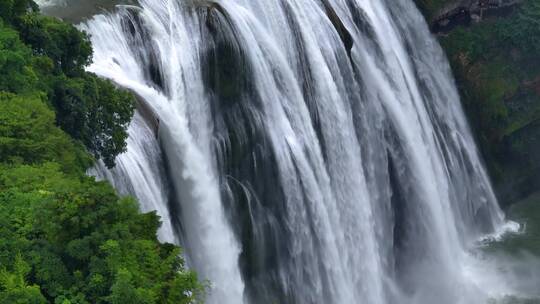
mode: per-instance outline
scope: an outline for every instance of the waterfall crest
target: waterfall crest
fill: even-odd
[[[128,152],[118,158],[118,167],[111,171],[98,166],[94,174],[110,179],[119,190],[139,197],[144,210],[157,210],[165,224],[159,234],[162,240],[180,243],[185,249],[188,264],[213,283],[209,303],[360,303],[379,304],[402,303],[479,303],[489,296],[476,285],[468,270],[468,249],[475,240],[501,226],[504,220],[471,136],[446,59],[411,0],[239,0],[201,1],[139,0],[140,7],[120,6],[115,13],[97,16],[80,26],[90,34],[95,54],[89,70],[135,92],[140,109],[129,131]]]

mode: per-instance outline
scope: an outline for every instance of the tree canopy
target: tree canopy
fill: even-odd
[[[145,303],[198,303],[204,290],[195,273],[185,269],[180,248],[171,244],[161,244],[155,237],[161,221],[156,213],[140,214],[135,199],[119,197],[109,183],[99,182],[84,174],[96,158],[102,158],[108,166],[112,167],[116,156],[125,150],[127,134],[126,130],[133,113],[133,96],[83,69],[90,61],[92,51],[87,36],[72,26],[55,19],[38,15],[34,2],[25,0],[0,0],[0,303],[34,304]]]
[[[46,94],[49,104],[56,113],[56,124],[76,140],[83,144],[94,157],[103,159],[108,167],[113,167],[115,157],[126,150],[127,128],[134,111],[134,100],[131,94],[115,87],[110,81],[104,80],[84,70],[91,61],[92,49],[86,34],[78,30],[73,26],[51,17],[42,16],[30,9],[33,5],[1,0],[5,7],[28,7],[11,14],[9,19],[5,19],[0,26],[0,68],[3,72],[0,76],[0,91],[18,94],[32,94],[36,92],[42,92]]]

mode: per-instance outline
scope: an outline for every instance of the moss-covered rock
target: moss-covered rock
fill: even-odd
[[[439,35],[440,41],[450,60],[462,98],[463,104],[501,200],[504,204],[526,196],[540,187],[540,140],[540,57],[540,2],[533,0],[519,1],[520,7],[509,9],[502,17],[482,19],[472,23],[459,25],[443,35]],[[453,6],[464,4],[462,0],[416,0],[419,6],[429,20],[440,18],[441,14]],[[516,4],[513,0],[506,4]]]

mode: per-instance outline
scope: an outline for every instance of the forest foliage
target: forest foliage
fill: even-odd
[[[92,49],[87,36],[72,26],[56,19],[40,15],[35,4],[28,0],[0,0],[0,303],[38,304],[43,303],[69,304],[106,303],[114,304],[127,303],[196,303],[204,291],[195,273],[186,270],[179,248],[173,245],[159,243],[156,236],[160,223],[157,213],[140,214],[135,199],[119,197],[110,185],[85,175],[86,171],[99,157],[111,168],[116,156],[125,150],[128,125],[133,113],[133,98],[129,93],[118,89],[111,83],[85,71],[85,66],[91,62]]]

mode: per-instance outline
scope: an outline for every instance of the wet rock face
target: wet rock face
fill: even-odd
[[[98,13],[114,9],[115,5],[124,4],[131,5],[136,4],[137,0],[39,0],[35,2],[41,7],[42,13],[59,18],[72,23],[79,23],[84,20],[89,18]]]
[[[430,22],[432,31],[440,36],[440,40],[452,64],[453,71],[457,81],[464,106],[480,147],[490,171],[500,203],[505,206],[524,198],[540,188],[540,157],[537,152],[540,148],[540,124],[536,110],[540,105],[540,64],[526,41],[531,41],[538,35],[533,26],[527,26],[528,22],[535,22],[537,18],[534,11],[536,0],[417,0],[417,4]],[[507,42],[504,34],[499,35],[502,28],[527,29],[527,34],[519,33],[522,37],[531,37]],[[466,31],[454,30],[457,25],[471,25]],[[488,18],[489,22],[475,24]],[[533,16],[524,18],[519,16],[526,16],[529,12]],[[473,55],[475,48],[480,51]]]
[[[492,16],[496,16],[505,15],[511,12],[523,0],[451,0],[438,11],[430,21],[432,31],[436,33],[443,33],[448,32],[458,25],[468,25],[475,22],[479,22],[483,19]]]

